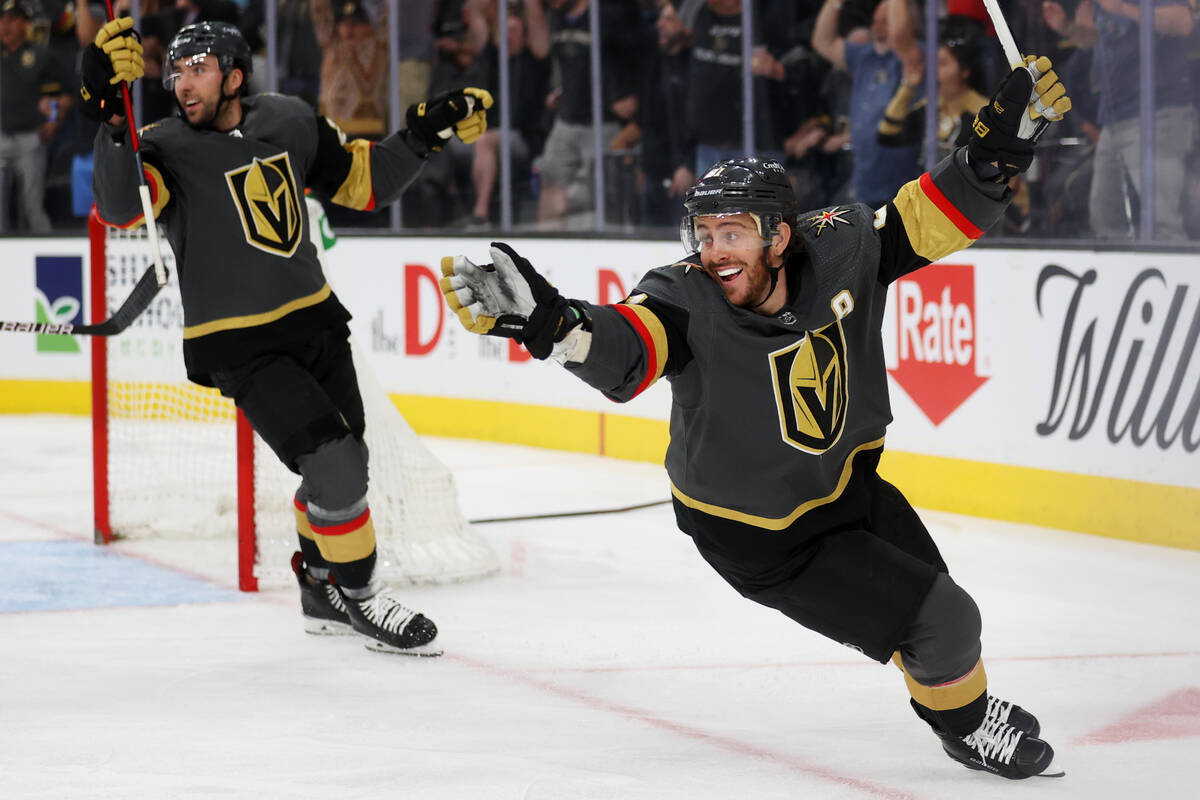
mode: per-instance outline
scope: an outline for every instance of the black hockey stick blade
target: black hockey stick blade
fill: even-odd
[[[0,332],[11,332],[56,335],[76,335],[109,336],[120,334],[147,308],[160,289],[154,265],[152,265],[143,274],[134,288],[121,306],[110,318],[95,324],[45,323],[0,321]]]

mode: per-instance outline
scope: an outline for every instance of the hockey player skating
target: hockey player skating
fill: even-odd
[[[364,441],[364,413],[348,339],[350,316],[327,284],[309,237],[303,194],[305,186],[327,192],[337,204],[366,210],[392,202],[453,133],[471,143],[486,129],[484,110],[493,103],[487,91],[470,88],[445,94],[407,110],[407,128],[377,143],[350,138],[299,99],[273,94],[247,95],[252,53],[238,29],[226,23],[202,22],[183,27],[168,46],[164,75],[180,113],[142,131],[141,151],[157,217],[175,252],[184,315],[183,352],[189,379],[232,398],[253,427],[287,467],[302,477],[294,499],[300,550],[293,559],[307,630],[314,633],[363,633],[371,649],[435,656],[436,625],[428,618],[405,607],[374,580],[375,535],[367,503],[368,454]],[[85,110],[104,122],[96,138],[94,190],[99,213],[110,225],[129,227],[143,223],[130,136],[119,98],[119,85],[143,75],[141,49],[127,17],[106,23],[83,55],[81,99]]]
[[[1011,72],[975,121],[971,142],[902,189],[878,211],[860,204],[800,214],[791,185],[777,161],[744,158],[716,163],[686,194],[682,236],[692,255],[683,262],[649,271],[624,302],[604,307],[563,297],[507,244],[493,243],[490,265],[477,266],[463,256],[442,259],[442,291],[464,325],[473,332],[515,337],[538,359],[551,358],[613,400],[627,401],[662,376],[671,382],[673,401],[666,463],[677,521],[707,562],[741,594],[880,662],[893,661],[903,671],[914,709],[936,732],[946,753],[965,765],[1013,779],[1060,774],[1034,715],[989,693],[981,656],[981,620],[975,602],[952,580],[933,540],[900,491],[876,474],[890,417],[881,329],[887,286],[899,277],[970,244],[1001,217],[1012,193],[1007,180],[1029,166],[1045,114],[1059,119],[1071,105],[1047,58]]]

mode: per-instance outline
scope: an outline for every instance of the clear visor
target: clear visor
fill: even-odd
[[[178,58],[173,62],[164,63],[163,76],[163,86],[169,91],[173,91],[175,82],[186,75],[199,78],[204,76],[210,72],[221,73],[221,68],[218,57],[209,53],[200,53]]]
[[[680,239],[688,252],[700,252],[717,244],[732,248],[764,247],[770,245],[770,239],[764,236],[763,221],[756,212],[730,210],[716,214],[687,215],[680,222]]]

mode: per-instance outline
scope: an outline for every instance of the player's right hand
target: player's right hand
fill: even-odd
[[[498,263],[477,265],[462,255],[443,257],[441,261],[443,277],[438,284],[449,306],[467,330],[474,333],[519,338],[536,304],[530,286],[508,259],[500,259]],[[496,251],[493,245],[492,256],[496,260]]]
[[[988,104],[978,112],[974,121],[968,151],[972,160],[995,164],[1004,176],[1009,177],[1025,171],[1032,163],[1034,146],[1050,122],[1060,120],[1071,107],[1071,103],[1048,58],[1029,56],[1025,66],[1015,68],[1003,81]]]
[[[121,82],[131,83],[144,75],[143,51],[137,32],[133,30],[133,18],[122,17],[107,22],[98,32],[93,43],[84,50],[81,62],[80,108],[84,115],[102,121],[123,113]]]
[[[522,343],[533,357],[544,360],[552,355],[555,344],[562,342],[573,329],[580,326],[590,330],[590,321],[581,305],[565,298],[521,256],[505,243],[493,242],[490,248],[493,264],[477,265],[460,255],[441,259],[443,276],[439,284],[448,304],[468,330],[477,333],[511,337]]]

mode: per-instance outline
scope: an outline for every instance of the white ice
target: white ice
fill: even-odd
[[[426,660],[369,653],[354,639],[305,636],[294,589],[182,605],[0,613],[0,798],[405,798],[461,800],[633,800],[754,798],[1188,798],[1200,795],[1191,759],[1200,754],[1200,553],[937,513],[925,515],[958,581],[972,593],[984,613],[984,654],[992,691],[1035,711],[1068,776],[1015,783],[967,770],[945,758],[930,731],[912,714],[897,670],[876,664],[737,596],[698,557],[665,506],[623,514],[479,526],[505,564],[502,575],[468,584],[404,588],[402,597],[437,621],[445,657]],[[665,475],[656,466],[526,448],[434,439],[429,444],[454,471],[468,518],[627,505],[666,497]],[[89,428],[79,417],[0,417],[0,561],[10,573],[23,567],[4,557],[34,543],[91,541]],[[166,565],[218,587],[234,587],[233,545],[217,548],[125,542],[111,547],[114,557]],[[67,573],[42,577],[89,586],[91,575]]]

